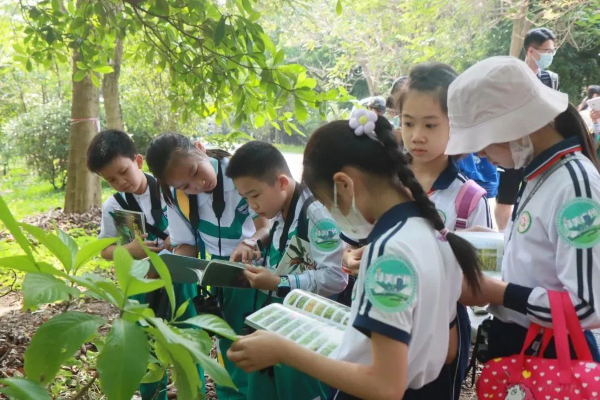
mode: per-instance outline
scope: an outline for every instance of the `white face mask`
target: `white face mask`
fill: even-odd
[[[351,207],[347,215],[343,215],[337,203],[337,186],[334,182],[334,194],[333,205],[330,214],[342,232],[351,239],[358,241],[364,239],[369,235],[373,228],[373,225],[367,221],[356,207],[354,194],[353,193]]]
[[[521,143],[517,140],[509,142],[510,150],[515,165],[514,168],[519,169],[524,167],[530,163],[533,159],[534,153],[534,148],[532,143],[528,136],[521,139]]]

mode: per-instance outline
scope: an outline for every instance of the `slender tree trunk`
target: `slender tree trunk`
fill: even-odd
[[[83,213],[94,207],[99,207],[101,203],[100,181],[98,176],[88,171],[86,164],[86,152],[89,144],[98,131],[99,105],[99,90],[93,84],[89,76],[79,82],[72,82],[72,108],[71,115],[72,119],[69,148],[69,159],[67,171],[67,182],[64,212],[69,213]],[[73,75],[77,71],[76,64],[82,57],[76,48],[73,55]]]
[[[529,6],[529,0],[521,0],[517,8],[517,16],[513,22],[513,29],[511,39],[511,45],[509,55],[519,58],[524,42],[524,37],[527,32],[532,26],[532,22],[527,19],[528,12]]]
[[[117,38],[114,56],[111,62],[114,72],[103,76],[103,89],[104,107],[106,114],[107,124],[107,128],[113,129],[124,130],[120,104],[119,89],[118,81],[119,79],[121,63],[123,51],[123,43],[121,39]]]

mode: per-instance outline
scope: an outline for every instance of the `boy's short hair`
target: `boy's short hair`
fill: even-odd
[[[526,50],[534,44],[540,45],[546,41],[551,40],[555,41],[556,39],[555,35],[550,29],[546,28],[534,28],[527,32],[524,39],[524,47]]]
[[[134,142],[129,135],[121,131],[112,129],[108,129],[101,132],[93,138],[87,150],[87,166],[90,171],[96,173],[106,166],[118,157],[125,157],[134,160],[137,154]]]
[[[238,149],[230,159],[229,163],[226,170],[226,174],[229,178],[234,179],[242,177],[250,177],[264,182],[270,185],[274,184],[279,174],[284,174],[291,177],[289,167],[282,153],[275,147],[268,143],[260,141],[252,141],[245,144]]]

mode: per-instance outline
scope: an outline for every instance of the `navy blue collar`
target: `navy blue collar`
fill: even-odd
[[[565,155],[577,151],[582,147],[578,137],[571,137],[560,142],[543,151],[536,157],[532,161],[525,169],[525,177],[528,181],[533,178],[553,164]]]
[[[383,214],[374,225],[373,229],[367,238],[367,242],[370,243],[378,239],[379,237],[402,221],[406,221],[408,218],[422,216],[415,201],[410,202],[407,202],[396,205]]]
[[[459,168],[457,163],[452,157],[448,157],[448,165],[440,174],[432,186],[431,190],[443,190],[448,188],[453,182],[459,174]]]

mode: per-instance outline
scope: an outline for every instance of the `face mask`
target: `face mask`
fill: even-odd
[[[519,140],[509,142],[510,150],[515,165],[514,168],[517,169],[522,168],[527,165],[532,161],[534,154],[534,148],[532,143],[528,136],[520,140],[523,143],[519,143]]]
[[[534,51],[540,55],[540,59],[535,61],[539,69],[544,70],[549,67],[552,63],[553,59],[553,54],[540,53],[536,50],[534,48]]]
[[[367,237],[373,229],[373,225],[367,221],[356,207],[355,204],[355,198],[353,194],[352,199],[352,204],[350,209],[348,215],[343,215],[337,203],[337,186],[334,182],[334,195],[333,204],[331,212],[331,216],[334,220],[342,232],[351,239],[358,241]]]

